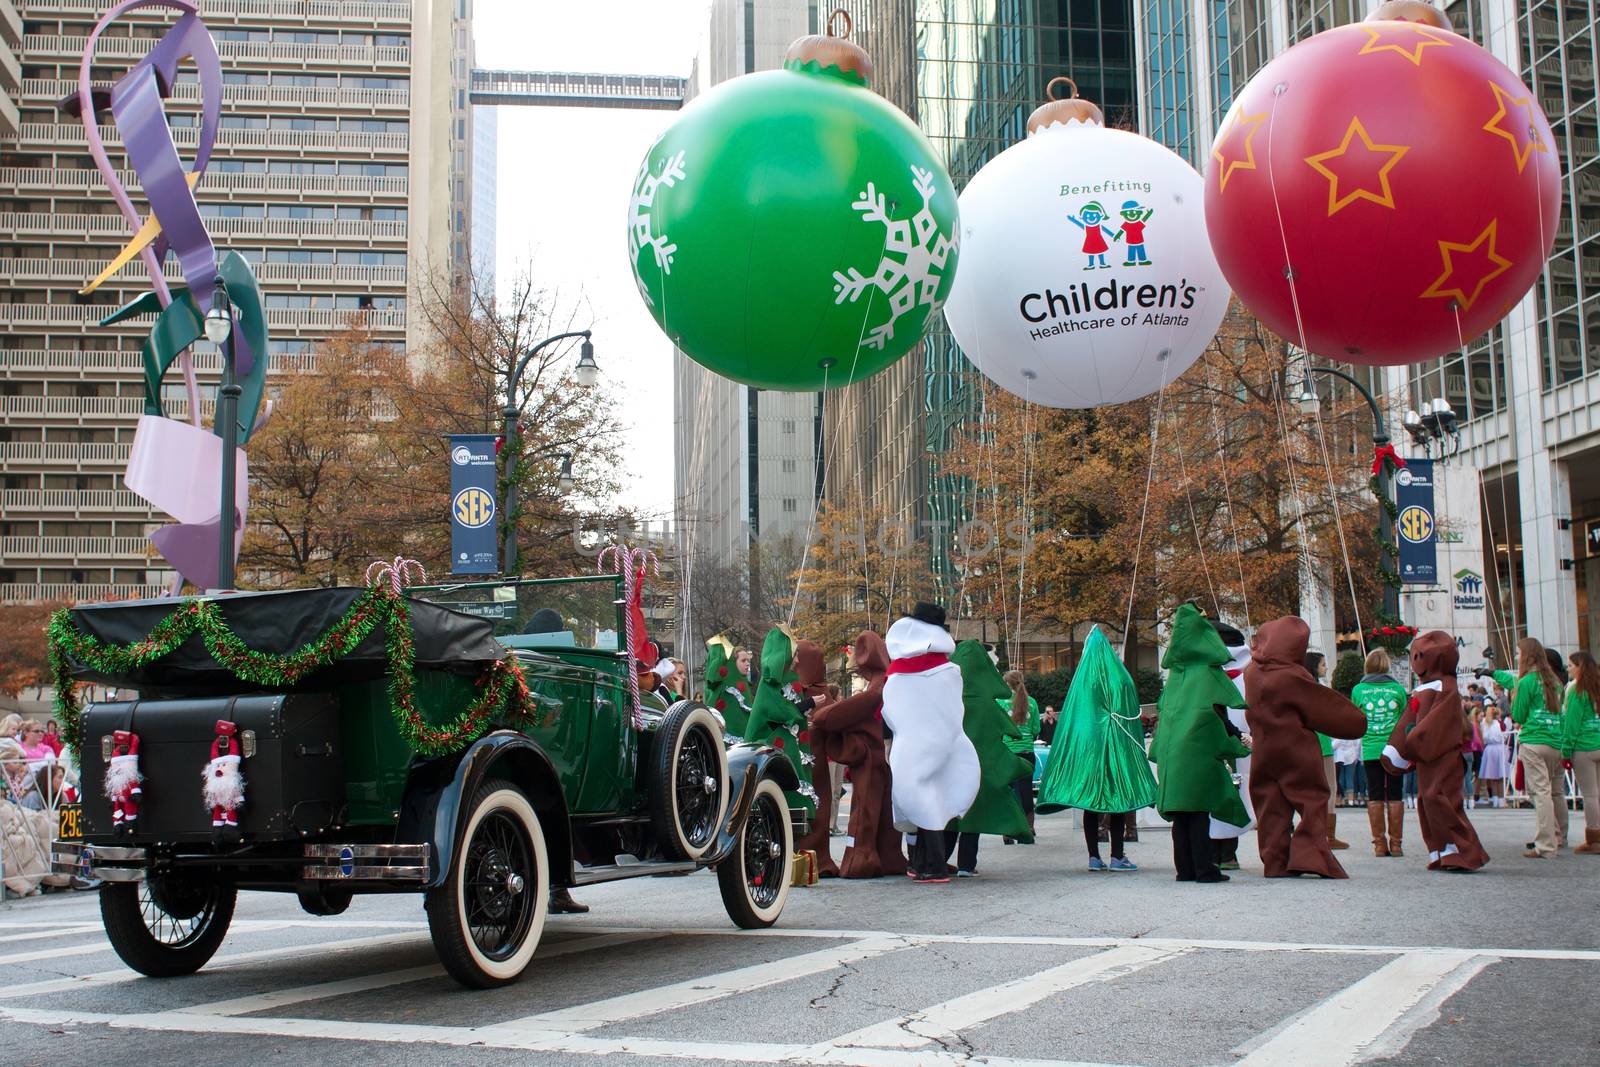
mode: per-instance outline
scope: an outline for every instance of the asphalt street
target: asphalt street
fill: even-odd
[[[796,888],[776,929],[743,934],[725,918],[712,874],[624,882],[582,890],[590,916],[552,918],[532,967],[513,987],[469,993],[441,974],[429,942],[419,896],[362,897],[341,917],[303,915],[291,897],[242,893],[231,933],[210,966],[194,977],[154,981],[124,969],[105,943],[93,894],[52,895],[0,905],[0,1065],[139,1064],[591,1064],[605,1054],[621,1065],[748,1062],[906,1067],[919,1064],[1084,1065],[1600,1064],[1600,857],[1521,858],[1532,812],[1483,810],[1473,817],[1494,862],[1473,876],[1427,872],[1413,813],[1408,813],[1406,858],[1376,859],[1364,842],[1364,813],[1342,812],[1349,881],[1262,880],[1250,836],[1240,851],[1245,868],[1227,885],[1175,884],[1166,833],[1150,829],[1127,849],[1139,873],[1090,873],[1070,812],[1041,818],[1040,844],[1009,847],[985,837],[977,878],[924,887],[900,878]]]

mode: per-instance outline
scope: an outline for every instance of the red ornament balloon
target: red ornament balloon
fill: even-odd
[[[1205,172],[1206,221],[1217,259],[1239,299],[1273,331],[1323,357],[1371,365],[1403,365],[1456,349],[1492,327],[1523,297],[1539,275],[1553,245],[1559,213],[1559,166],[1549,125],[1529,89],[1489,52],[1440,24],[1395,20],[1394,9],[1432,11],[1425,4],[1387,4],[1369,21],[1325,31],[1295,46],[1263,68],[1239,94],[1222,125]]]

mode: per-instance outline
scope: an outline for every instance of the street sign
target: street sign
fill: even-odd
[[[496,535],[495,460],[495,436],[486,434],[451,435],[449,452],[451,468],[451,574],[496,574],[499,566]]]
[[[1403,584],[1437,584],[1437,522],[1434,500],[1433,461],[1413,457],[1395,474],[1397,516],[1395,526],[1399,551],[1399,572]]]

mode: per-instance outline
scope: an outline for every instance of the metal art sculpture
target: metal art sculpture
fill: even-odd
[[[146,399],[124,480],[130,489],[178,520],[151,535],[155,546],[183,578],[202,588],[215,588],[221,573],[223,426],[201,427],[199,392],[189,347],[204,334],[205,311],[225,298],[231,310],[232,330],[222,358],[231,359],[242,390],[238,405],[238,439],[242,444],[258,427],[267,367],[266,319],[259,287],[247,262],[235,251],[219,256],[193,196],[214,149],[222,108],[221,57],[194,4],[186,0],[121,0],[97,22],[85,45],[76,94],[62,101],[62,109],[82,118],[90,154],[134,236],[105,269],[80,291],[87,296],[137,256],[150,273],[152,289],[100,321],[102,327],[153,312],[157,317],[142,352]],[[178,18],[147,55],[110,87],[92,85],[91,76],[96,43],[109,26],[126,13],[149,7],[176,10]],[[184,60],[193,60],[201,90],[200,124],[194,160],[186,171],[163,109]],[[99,121],[108,112],[151,212],[143,219],[109,159]],[[166,416],[161,381],[175,361],[185,382],[190,418],[188,425]],[[236,556],[248,501],[246,457],[241,449],[236,458],[233,552]],[[162,270],[169,251],[177,258],[186,284],[169,287]]]

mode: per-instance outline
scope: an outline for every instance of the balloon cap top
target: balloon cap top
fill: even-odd
[[[1417,23],[1454,32],[1454,28],[1446,14],[1424,0],[1385,0],[1364,20],[1368,22],[1381,21],[1400,21]]]
[[[1026,129],[1030,136],[1042,130],[1057,126],[1104,126],[1104,114],[1097,105],[1079,97],[1076,84],[1069,77],[1061,76],[1051,80],[1046,88],[1047,101],[1034,110],[1027,120]],[[1055,96],[1056,86],[1064,86],[1070,89],[1070,96],[1062,98]]]
[[[847,39],[853,29],[853,23],[847,11],[838,8],[828,18],[827,33],[808,35],[797,40],[789,47],[784,60],[785,69],[815,73],[837,77],[863,86],[869,83],[873,68],[872,59],[865,49]],[[835,25],[842,20],[843,29],[836,32]]]

